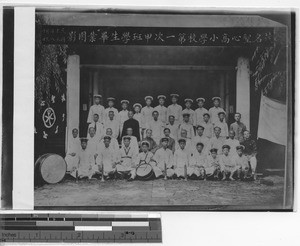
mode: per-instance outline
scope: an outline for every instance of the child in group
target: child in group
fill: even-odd
[[[178,140],[179,128],[179,123],[175,121],[175,116],[171,115],[170,114],[168,118],[169,120],[165,127],[169,128],[171,133],[170,134],[171,137],[176,141]]]
[[[202,142],[198,142],[196,145],[196,149],[194,151],[191,155],[190,170],[188,174],[191,179],[195,179],[206,180],[206,173],[205,169],[206,165],[206,153],[204,153],[204,146]]]
[[[218,151],[218,155],[222,154],[222,147],[224,144],[224,139],[220,137],[221,132],[221,128],[217,126],[215,127],[214,128],[214,137],[211,138],[208,144],[208,148],[211,149],[217,149]]]
[[[174,170],[172,169],[174,160],[173,159],[173,154],[171,150],[168,147],[169,138],[165,137],[161,139],[161,145],[162,147],[157,150],[154,155],[153,160],[155,160],[157,164],[157,167],[160,169],[161,173],[161,175],[165,175],[166,177],[171,178],[174,176]],[[156,177],[160,177],[159,176],[160,173],[156,172]]]
[[[175,122],[180,123],[182,115],[182,107],[179,105],[177,103],[179,96],[178,94],[170,94],[171,98],[172,104],[168,106],[167,111],[167,117],[169,118],[170,115],[173,115],[175,119]]]
[[[122,110],[118,113],[118,117],[120,126],[120,133],[122,133],[123,129],[124,122],[129,119],[128,114],[128,109],[129,101],[127,100],[121,100],[121,104]]]
[[[145,99],[146,106],[142,108],[141,112],[142,116],[142,137],[145,137],[145,132],[147,125],[147,123],[151,121],[152,119],[152,114],[154,110],[152,106],[151,106],[153,99],[153,97],[151,96],[146,96]]]
[[[128,179],[135,179],[136,173],[136,171],[135,164],[138,153],[133,150],[130,146],[131,141],[131,137],[129,136],[125,136],[124,138],[123,136],[122,146],[120,150],[119,151],[119,160],[116,166],[116,170],[120,177]]]
[[[108,119],[109,117],[109,112],[112,111],[114,112],[114,115],[117,120],[119,119],[117,119],[118,115],[118,111],[114,106],[115,102],[115,98],[111,97],[108,97],[107,100],[108,106],[105,110],[105,114],[104,121]]]
[[[157,143],[153,140],[152,135],[152,131],[151,129],[147,129],[146,132],[146,137],[142,140],[148,142],[149,146],[148,148],[150,149],[148,150],[154,154],[157,149],[158,149],[158,147]]]
[[[78,169],[74,169],[74,171],[70,174],[74,177],[83,178],[87,177],[90,180],[95,172],[95,160],[93,154],[91,154],[87,147],[88,145],[88,139],[86,138],[81,138],[81,149],[78,154]]]
[[[223,145],[222,150],[223,154],[219,156],[219,161],[222,173],[223,173],[223,179],[221,180],[227,180],[225,179],[229,176],[230,181],[231,180],[234,180],[233,176],[236,169],[235,165],[229,153],[230,153],[230,149],[231,149],[229,145]]]
[[[211,117],[211,122],[213,125],[217,122],[219,121],[219,117],[218,116],[219,112],[223,112],[225,113],[224,109],[220,107],[221,98],[219,97],[213,97],[212,100],[214,105],[213,107],[209,109],[210,119]]]
[[[204,114],[208,113],[208,110],[207,109],[203,107],[205,102],[205,99],[203,98],[197,98],[196,101],[198,105],[198,107],[195,111],[195,124],[196,126],[201,125],[204,121],[203,117],[204,115]]]
[[[179,128],[179,132],[183,131],[181,130],[186,130],[187,132],[187,137],[188,139],[192,139],[195,136],[194,131],[193,125],[190,122],[190,115],[188,113],[184,113],[183,116],[183,121],[180,125]]]
[[[168,140],[167,148],[171,150],[173,154],[175,151],[175,141],[174,139],[170,137],[170,129],[168,128],[166,128],[162,131],[164,131],[164,138],[167,138]],[[161,139],[159,144],[159,148],[163,147],[162,146],[162,139]]]
[[[204,128],[204,132],[203,135],[210,139],[210,137],[211,139],[213,134],[214,128],[213,130],[213,125],[210,121],[210,115],[208,113],[204,113],[203,116],[203,123],[201,124]]]
[[[104,125],[104,129],[106,130],[107,128],[111,128],[112,130],[112,137],[117,139],[119,135],[120,127],[119,121],[115,118],[115,114],[114,111],[109,111],[108,114],[108,119],[105,120]]]
[[[182,111],[182,115],[187,114],[189,114],[189,122],[191,125],[195,127],[196,125],[195,115],[195,111],[191,109],[191,108],[193,101],[192,99],[188,98],[184,99],[186,108]]]
[[[224,144],[230,146],[230,149],[233,150],[229,152],[229,155],[232,156],[235,154],[236,154],[236,147],[240,145],[240,142],[236,139],[235,138],[235,132],[232,130],[230,130],[229,133],[229,138],[224,141]]]
[[[257,153],[257,146],[255,140],[251,138],[251,135],[249,131],[245,129],[244,134],[244,139],[241,143],[244,147],[244,154],[247,158],[250,164],[251,171],[251,175],[254,180],[256,180],[256,173],[257,161],[256,157]]]
[[[78,154],[81,148],[81,143],[79,138],[78,137],[79,132],[77,128],[73,128],[75,129],[72,129],[72,138],[70,138],[68,142],[68,146],[66,155],[65,159],[67,166],[67,172],[73,173],[72,172],[77,168],[78,162]]]
[[[219,119],[216,123],[215,121],[214,127],[220,127],[221,131],[220,136],[223,140],[224,142],[227,139],[228,135],[228,126],[225,120],[225,112],[219,112],[218,115]]]
[[[195,149],[198,143],[202,143],[203,145],[203,152],[207,153],[207,147],[209,142],[209,138],[207,138],[204,134],[204,127],[202,125],[198,125],[196,129],[196,133],[197,133],[195,137],[192,140],[192,144]]]
[[[115,173],[116,169],[116,165],[118,160],[118,155],[116,151],[110,147],[111,137],[109,136],[105,136],[104,139],[104,146],[101,147],[98,151],[97,155],[96,162],[100,171],[105,179],[110,179],[114,178]]]
[[[246,127],[244,123],[241,122],[241,114],[237,112],[236,112],[234,116],[235,122],[230,125],[230,130],[235,132],[235,139],[236,139],[240,142],[244,141],[243,140],[243,135],[245,130],[246,132]]]
[[[184,139],[180,139],[178,140],[179,146],[179,148],[175,150],[174,157],[174,170],[177,177],[178,178],[187,178],[188,173],[191,173],[191,171],[189,167],[189,159],[190,159],[188,151],[186,151],[186,140]]]
[[[218,153],[218,149],[214,148],[210,149],[210,155],[207,156],[207,162],[205,170],[206,172],[207,179],[214,180],[219,180],[221,177],[221,169],[219,161]]]
[[[142,125],[142,112],[141,114],[142,105],[138,103],[135,103],[133,106],[134,111],[134,115],[133,118],[139,122],[140,134],[140,138],[143,138],[142,131],[143,126]]]
[[[243,179],[244,180],[248,179],[249,175],[250,168],[249,167],[248,159],[243,153],[243,152],[245,148],[243,145],[240,145],[236,147],[237,156],[236,154],[233,158],[233,162],[236,167],[237,179],[239,180]]]
[[[153,111],[152,113],[153,119],[146,123],[147,129],[151,129],[152,131],[152,137],[157,144],[159,144],[160,140],[163,136],[163,134],[164,124],[159,120],[158,119],[159,115],[158,111]]]
[[[101,101],[102,97],[101,95],[94,95],[94,105],[91,106],[89,110],[87,121],[87,123],[91,123],[93,122],[93,118],[94,114],[98,114],[99,117],[98,120],[101,124],[104,121],[105,113],[104,107],[101,105]]]
[[[94,114],[93,118],[93,122],[90,123],[88,127],[88,128],[88,132],[89,130],[91,127],[94,128],[95,132],[95,136],[98,140],[98,141],[103,137],[104,133],[104,129],[103,124],[99,122],[99,116],[98,114]],[[88,136],[89,132],[87,134]]]
[[[159,95],[157,98],[159,102],[159,105],[154,108],[155,111],[158,111],[159,115],[159,116],[158,120],[162,122],[165,125],[167,122],[167,108],[163,105],[165,104],[166,96],[162,95]]]

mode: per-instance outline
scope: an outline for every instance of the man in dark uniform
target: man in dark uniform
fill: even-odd
[[[132,128],[133,132],[133,134],[132,135],[136,137],[138,142],[140,142],[141,138],[140,137],[140,129],[139,122],[135,119],[133,117],[134,114],[132,110],[130,110],[129,109],[128,114],[129,119],[124,122],[124,124],[121,136],[122,137],[126,135],[127,135],[126,129],[127,130],[128,128]]]

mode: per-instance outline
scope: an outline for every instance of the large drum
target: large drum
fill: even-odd
[[[136,175],[138,179],[143,180],[149,180],[153,178],[154,174],[154,173],[153,169],[151,165],[146,163],[142,163],[137,167],[136,171]]]
[[[64,178],[67,168],[67,166],[65,160],[60,156],[56,154],[54,154],[48,153],[50,154],[45,154],[38,158],[38,159],[35,163],[35,172],[36,178],[37,183],[40,183],[45,182],[50,184],[54,184],[59,182]]]

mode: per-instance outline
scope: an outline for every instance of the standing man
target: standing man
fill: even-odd
[[[122,110],[119,112],[118,116],[120,123],[120,130],[121,134],[123,130],[123,125],[125,121],[129,119],[128,114],[128,109],[129,101],[127,100],[122,100],[121,103]]]
[[[241,122],[241,114],[237,112],[236,112],[234,116],[235,122],[230,125],[230,130],[235,132],[235,136],[234,138],[241,142],[243,141],[243,135],[245,130],[246,132],[246,127],[244,123]]]
[[[135,103],[133,106],[134,111],[134,115],[133,118],[139,122],[139,126],[140,130],[139,129],[140,135],[141,140],[143,138],[142,131],[142,112],[141,114],[142,105],[139,103]]]
[[[223,112],[225,113],[224,109],[220,107],[221,98],[219,97],[213,97],[212,100],[214,105],[213,107],[209,109],[209,111],[211,122],[213,125],[217,122],[219,121],[219,117],[218,116],[219,112]]]
[[[142,108],[141,112],[142,114],[142,137],[145,137],[145,132],[147,125],[147,123],[151,121],[152,119],[152,114],[154,109],[153,108],[151,105],[153,100],[153,97],[151,96],[146,96],[145,99],[146,106]]]
[[[158,111],[159,115],[159,118],[158,119],[164,124],[168,123],[167,122],[167,108],[164,106],[165,102],[166,96],[162,95],[159,95],[157,98],[159,102],[159,105],[154,108],[154,110]]]
[[[180,123],[182,115],[182,107],[179,105],[177,103],[179,96],[178,94],[170,94],[171,98],[172,104],[168,106],[167,111],[167,117],[169,118],[170,115],[173,115],[175,118],[175,122]]]
[[[220,155],[222,154],[222,148],[224,144],[224,140],[221,136],[220,138],[221,130],[221,128],[216,126],[215,128],[214,126],[214,134],[215,136],[211,138],[208,144],[208,149],[215,149],[217,150],[217,154]]]
[[[196,126],[201,125],[204,121],[204,117],[203,119],[204,114],[208,113],[208,110],[207,109],[203,107],[205,102],[205,99],[203,98],[197,98],[196,101],[198,105],[198,107],[195,111],[195,124]]]
[[[103,123],[104,119],[104,108],[101,104],[102,95],[94,95],[94,105],[91,106],[89,110],[88,118],[87,119],[87,123],[91,123],[93,122],[93,118],[94,114],[98,114],[99,118],[98,121],[101,123]]]
[[[203,121],[202,125],[204,128],[204,136],[205,136],[210,139],[212,137],[213,133],[213,125],[214,124],[210,123],[210,115],[208,113],[204,113],[203,117],[204,121]]]
[[[224,141],[227,139],[228,135],[228,126],[225,120],[225,112],[219,112],[218,114],[219,120],[217,122],[216,121],[214,125],[216,128],[216,126],[220,127],[221,131],[220,137],[222,137]]]
[[[124,122],[123,127],[123,129],[121,133],[121,137],[125,136],[127,134],[126,132],[128,128],[132,128],[133,133],[131,134],[136,137],[136,138],[139,143],[141,139],[140,134],[140,126],[138,120],[134,119],[134,115],[132,110],[129,110],[128,113],[128,119]]]
[[[116,118],[117,120],[118,115],[118,111],[114,106],[115,102],[115,98],[111,97],[108,97],[107,100],[108,106],[105,110],[105,115],[104,120],[106,120],[110,117],[108,117],[110,111],[113,111]]]

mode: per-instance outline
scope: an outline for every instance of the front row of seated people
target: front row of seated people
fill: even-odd
[[[122,137],[122,144],[120,149],[116,139],[111,137],[111,129],[107,128],[107,135],[99,142],[93,140],[94,136],[93,128],[90,128],[89,134],[89,138],[78,138],[78,129],[72,129],[73,138],[69,145],[69,150],[66,156],[67,170],[69,174],[76,178],[91,178],[101,174],[106,179],[110,179],[120,177],[128,179],[129,181],[133,180],[137,177],[136,172],[138,166],[142,163],[146,163],[151,165],[155,178],[168,178],[214,180],[233,180],[256,179],[256,156],[244,154],[245,146],[236,144],[231,147],[230,141],[218,146],[221,149],[214,148],[214,142],[210,143],[205,143],[199,142],[192,144],[189,139],[185,138],[186,132],[182,131],[182,136],[176,144],[169,136],[169,130],[165,128],[165,136],[160,141],[159,145],[151,146],[151,132],[141,143],[140,150],[136,137],[132,136],[132,129],[127,129],[127,136]],[[218,137],[218,129],[216,129],[216,134]]]

